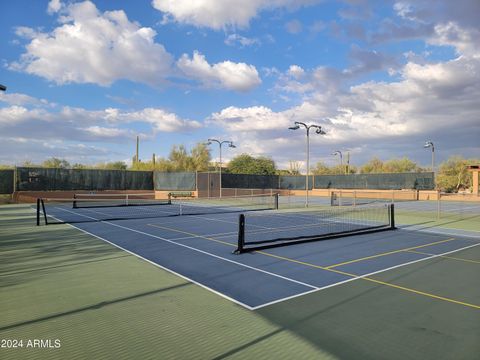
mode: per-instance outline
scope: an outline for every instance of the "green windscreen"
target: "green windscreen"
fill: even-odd
[[[410,189],[425,190],[431,190],[435,188],[434,177],[434,172],[425,172],[423,173],[394,173],[372,174],[360,174],[338,175],[319,175],[315,176],[315,188],[324,189],[329,188],[352,189],[367,189],[390,190]]]
[[[196,190],[196,173],[192,172],[154,172],[154,178],[155,190],[185,190],[192,191]]]
[[[14,190],[14,170],[12,169],[8,169],[6,170],[0,170],[0,194],[12,194]]]
[[[98,191],[105,190],[153,190],[153,177],[152,172],[144,171],[109,170],[93,169],[70,169],[48,168],[26,168],[22,167],[17,169],[17,174],[18,190],[23,191],[47,191],[92,190]]]

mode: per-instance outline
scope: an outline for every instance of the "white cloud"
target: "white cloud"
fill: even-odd
[[[123,123],[136,122],[144,122],[152,125],[154,132],[160,131],[165,132],[182,132],[189,131],[201,128],[202,124],[198,121],[183,119],[173,113],[170,113],[162,109],[154,108],[146,108],[142,110],[134,112],[121,112],[117,109],[106,109],[106,119],[110,122],[119,122]]]
[[[114,138],[125,137],[130,137],[134,134],[130,131],[125,129],[114,128],[108,127],[93,126],[92,126],[82,129],[80,127],[79,131],[84,131],[96,137]]]
[[[305,74],[305,72],[303,68],[297,65],[291,65],[289,68],[287,73],[291,76],[296,79],[302,78]]]
[[[52,14],[57,12],[61,9],[63,5],[60,0],[51,0],[48,4],[47,10],[48,14]]]
[[[17,105],[21,106],[24,105],[47,106],[53,107],[56,104],[50,103],[45,99],[39,99],[25,94],[17,93],[6,93],[0,92],[0,102],[4,102],[10,105]]]
[[[399,70],[400,79],[392,82],[370,81],[346,88],[342,86],[324,86],[324,81],[330,74],[321,69],[305,72],[316,80],[304,83],[293,80],[301,72],[293,66],[282,76],[290,78],[290,90],[295,90],[292,84],[310,86],[300,105],[279,112],[264,106],[243,108],[229,107],[212,114],[210,121],[225,130],[225,137],[231,137],[241,144],[242,150],[265,155],[273,154],[276,161],[286,165],[290,159],[300,160],[304,158],[305,131],[293,133],[287,129],[295,121],[321,124],[327,133],[323,136],[310,136],[313,162],[323,158],[335,148],[356,149],[355,160],[357,164],[367,160],[375,155],[383,158],[409,156],[414,159],[419,157],[423,141],[430,139],[437,143],[441,155],[445,158],[461,149],[478,155],[478,136],[480,132],[480,110],[478,106],[480,95],[480,56],[462,55],[455,59],[444,62],[418,64],[410,62]]]
[[[244,63],[236,63],[229,61],[222,62],[211,65],[206,61],[205,56],[200,53],[195,51],[191,60],[186,53],[177,61],[177,67],[189,78],[199,80],[205,87],[224,87],[228,89],[239,91],[248,91],[260,84],[261,80],[255,67]]]
[[[117,157],[121,154],[103,147],[88,145],[81,143],[72,143],[59,140],[51,140],[47,141],[20,137],[12,138],[2,138],[0,142],[0,162],[6,164],[21,164],[26,161],[30,161],[34,163],[39,163],[48,158],[55,157],[61,157],[73,163],[80,162],[88,164],[93,164],[100,161],[111,161],[112,157]],[[12,149],[16,150],[12,154]]]
[[[137,128],[139,124],[150,126],[148,137],[152,138],[159,132],[180,132],[193,131],[203,126],[200,122],[181,118],[177,115],[158,108],[147,108],[137,111],[122,111],[118,109],[110,108],[102,110],[88,110],[80,108],[64,107],[59,110],[48,107],[39,107],[34,103],[32,108],[16,105],[0,108],[0,140],[6,138],[23,138],[74,141],[102,141],[108,143],[120,143],[128,139],[133,139],[138,132]]]
[[[279,8],[294,8],[319,2],[316,0],[226,0],[222,1],[216,0],[204,0],[200,1],[182,0],[153,0],[152,4],[154,8],[167,14],[167,17],[180,23],[185,23],[200,27],[207,27],[218,30],[228,27],[236,27],[243,28],[248,27],[250,20],[257,16],[263,10],[269,10]]]
[[[225,42],[226,45],[233,46],[238,45],[243,48],[244,47],[256,45],[260,45],[260,40],[256,38],[250,38],[244,37],[238,34],[232,34],[228,35],[224,42]]]
[[[171,73],[172,57],[161,44],[155,43],[156,32],[152,28],[141,27],[136,23],[130,22],[123,11],[107,11],[101,14],[91,1],[68,5],[59,19],[62,25],[56,28],[50,33],[38,32],[28,28],[18,28],[16,33],[32,40],[26,46],[26,51],[17,62],[10,64],[10,68],[37,75],[60,84],[75,82],[80,83],[93,83],[106,86],[119,79],[126,79],[156,85]],[[57,10],[56,3],[49,3]]]
[[[210,120],[211,122],[219,124],[224,128],[232,132],[272,130],[287,125],[289,119],[285,114],[273,112],[271,109],[263,106],[257,106],[253,107],[245,108],[229,107],[224,109],[217,113],[212,113]]]

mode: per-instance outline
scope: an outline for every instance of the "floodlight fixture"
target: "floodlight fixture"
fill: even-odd
[[[306,163],[307,169],[306,184],[305,191],[306,189],[305,203],[305,207],[308,207],[309,203],[309,183],[310,161],[310,141],[309,137],[311,127],[316,129],[315,134],[325,135],[327,133],[319,125],[313,124],[307,125],[306,123],[295,121],[293,126],[289,127],[290,130],[298,130],[302,125],[306,130],[306,152],[307,158]]]
[[[230,148],[236,148],[232,141],[225,140],[223,141],[212,138],[209,138],[207,143],[206,144],[206,145],[210,145],[215,142],[216,143],[218,143],[219,147],[219,155],[220,159],[219,166],[219,197],[222,197],[222,145],[227,143]]]

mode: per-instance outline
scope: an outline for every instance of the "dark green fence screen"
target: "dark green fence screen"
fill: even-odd
[[[69,169],[47,168],[25,168],[21,167],[17,169],[17,189],[20,191],[49,191],[58,190],[62,191],[79,190],[93,190],[97,191],[106,190],[146,190],[153,191],[153,173],[148,171],[105,170],[95,169]]]
[[[155,190],[189,190],[191,191],[196,190],[196,173],[192,172],[154,172],[154,178]]]
[[[0,170],[0,194],[12,194],[14,191],[14,170],[7,169],[5,170]]]
[[[278,179],[278,175],[262,175],[240,174],[234,174],[222,173],[222,188],[233,188],[256,189],[277,189],[279,180]]]
[[[306,176],[280,176],[279,183],[279,189],[298,190],[305,190],[306,188]],[[309,176],[309,190],[313,189],[314,180],[313,176]]]
[[[431,190],[435,188],[434,177],[434,172],[425,172],[423,173],[400,173],[378,174],[362,174],[340,175],[319,175],[315,176],[315,188],[365,189],[392,190],[408,189],[427,190]]]

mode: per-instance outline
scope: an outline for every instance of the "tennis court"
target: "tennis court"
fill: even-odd
[[[202,202],[152,203],[130,199],[130,206],[117,206],[109,199],[81,200],[72,206],[72,201],[54,201],[43,204],[50,223],[68,223],[71,231],[83,233],[96,242],[116,247],[122,254],[134,256],[149,266],[157,267],[206,290],[222,301],[226,300],[266,319],[269,323],[293,333],[317,349],[338,358],[354,358],[356,354],[363,358],[404,358],[408,354],[415,358],[443,358],[446,340],[452,354],[460,352],[461,358],[474,359],[479,352],[480,294],[478,279],[480,260],[480,232],[447,230],[420,225],[410,226],[392,224],[394,213],[385,205],[338,209],[325,208],[322,201],[318,209],[281,209],[286,199],[267,196],[234,200],[228,198]],[[257,348],[257,340],[246,340],[222,350],[224,357],[250,354],[249,347]],[[254,247],[238,254],[241,232],[247,247]],[[65,224],[38,228],[40,229],[65,228]],[[324,241],[311,241],[322,234],[328,235]]]
[[[135,206],[117,206],[109,200],[87,200],[87,204],[74,208],[68,205],[55,203],[49,206],[47,215],[60,221],[70,223],[78,229],[96,237],[213,291],[251,310],[348,282],[358,280],[383,283],[374,276],[393,268],[433,259],[480,245],[478,239],[398,229],[387,233],[369,234],[355,233],[368,222],[367,230],[384,226],[390,229],[388,208],[384,205],[343,209],[298,211],[268,211],[269,205],[273,206],[274,199],[266,196],[225,199],[216,199],[214,204],[204,201],[179,201],[176,205],[155,201],[151,204],[143,201]],[[246,210],[247,232],[244,236],[250,239],[249,244],[255,244],[252,255],[237,255],[232,252],[237,249],[239,214]],[[316,241],[322,233],[351,232],[357,236]],[[289,239],[312,240],[310,244],[304,243],[270,250],[271,245],[289,245]],[[246,208],[233,200],[255,204],[254,209]],[[470,303],[465,299],[460,299],[445,297],[445,301]],[[425,293],[425,296],[443,296],[443,294]],[[422,289],[404,288],[413,293]],[[472,299],[472,308],[479,308]],[[387,283],[383,286],[397,286]]]

